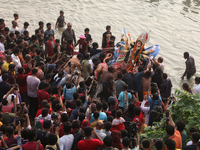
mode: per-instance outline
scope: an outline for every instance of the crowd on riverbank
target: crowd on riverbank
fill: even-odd
[[[63,31],[61,39],[54,39],[54,31],[50,23],[46,24],[46,30],[44,30],[44,22],[40,21],[34,35],[29,35],[28,29],[29,23],[24,21],[24,25],[20,31],[18,23],[20,19],[18,14],[13,14],[14,18],[11,29],[5,24],[3,19],[0,19],[0,99],[0,130],[1,138],[0,149],[47,150],[94,150],[98,149],[111,150],[128,150],[130,149],[137,150],[141,149],[146,150],[154,149],[161,150],[165,149],[169,150],[182,149],[187,150],[200,149],[200,136],[196,127],[191,126],[190,131],[191,141],[187,142],[187,134],[185,130],[185,123],[181,120],[174,123],[169,111],[170,104],[173,103],[175,98],[171,96],[172,83],[165,72],[164,61],[164,57],[155,58],[149,63],[139,56],[142,49],[142,41],[137,40],[132,47],[138,48],[134,57],[143,61],[135,71],[128,71],[126,66],[123,68],[116,68],[107,65],[107,62],[112,59],[114,51],[115,41],[115,36],[112,34],[110,25],[106,26],[106,30],[102,37],[101,49],[98,43],[92,41],[89,28],[84,28],[84,33],[80,35],[77,42],[75,32],[72,28],[72,24],[65,22],[64,12],[60,10],[60,15],[57,20],[55,28],[63,28],[67,23],[67,28]],[[144,133],[147,126],[152,126],[155,122],[159,122],[164,117],[166,117],[166,133],[169,137],[165,142],[160,139],[145,140],[140,141],[139,133]],[[194,58],[190,56],[188,52],[184,52],[184,57],[186,60],[186,69],[182,77],[187,76],[187,80],[196,73]],[[200,78],[196,76],[194,93],[200,94]],[[186,92],[193,93],[187,83],[183,83],[183,88]],[[79,46],[79,52],[74,51],[75,46]]]

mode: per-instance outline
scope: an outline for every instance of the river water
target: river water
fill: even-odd
[[[200,75],[200,57],[198,52],[199,50],[200,33],[199,29],[200,21],[200,0],[11,0],[0,0],[0,11],[1,17],[5,19],[6,26],[11,27],[11,22],[13,19],[13,13],[19,13],[19,27],[22,28],[25,21],[29,22],[30,26],[27,28],[31,36],[38,27],[38,21],[44,21],[44,23],[50,22],[54,28],[56,20],[59,15],[59,11],[62,10],[65,12],[65,21],[73,24],[72,28],[74,28],[77,39],[83,32],[86,27],[90,28],[90,34],[92,35],[93,41],[97,42],[101,45],[102,35],[105,30],[106,25],[111,25],[111,31],[114,36],[116,36],[116,42],[120,40],[121,30],[124,26],[131,34],[133,40],[136,40],[141,32],[151,30],[151,40],[146,44],[146,48],[152,45],[158,44],[161,48],[159,56],[163,56],[164,60],[165,70],[172,82],[173,86],[173,90],[180,89],[183,82],[188,82],[192,87],[194,84],[194,77],[188,81],[185,79],[182,83],[180,80],[185,68],[185,61],[183,58],[183,52],[188,51],[195,59],[197,70],[196,76]],[[60,38],[62,33],[56,29],[55,36],[56,38]]]

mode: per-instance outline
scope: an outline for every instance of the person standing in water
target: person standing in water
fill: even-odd
[[[63,28],[66,24],[64,16],[64,13],[61,9],[60,14],[60,15],[57,19],[56,25],[55,26],[55,30],[58,26],[58,28]]]
[[[190,57],[188,52],[186,52],[184,53],[184,57],[186,60],[185,64],[186,62],[186,68],[184,73],[182,77],[181,78],[183,81],[185,75],[186,77],[187,75],[187,79],[190,79],[192,75],[193,76],[196,72],[196,70],[194,58],[191,56]]]

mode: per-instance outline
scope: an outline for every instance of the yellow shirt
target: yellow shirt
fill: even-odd
[[[7,63],[9,62],[5,62],[3,65],[3,69],[8,71],[9,69],[9,65],[12,64],[13,64],[13,62]]]
[[[0,128],[3,124],[0,120]]]

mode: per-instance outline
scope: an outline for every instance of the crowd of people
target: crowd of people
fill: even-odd
[[[106,26],[106,30],[102,37],[101,49],[92,39],[89,28],[85,28],[84,34],[80,35],[77,42],[76,37],[71,23],[67,23],[67,28],[63,31],[61,39],[54,39],[54,31],[51,26],[51,22],[46,24],[46,32],[44,29],[44,22],[40,21],[34,35],[30,36],[28,31],[29,23],[25,22],[21,30],[19,30],[19,15],[15,13],[11,28],[5,25],[4,20],[0,18],[0,109],[0,150],[20,149],[27,150],[102,150],[140,150],[138,149],[149,150],[153,149],[160,150],[176,150],[180,149],[187,150],[200,150],[200,135],[196,127],[190,127],[190,135],[186,135],[185,124],[182,120],[174,123],[168,108],[174,99],[171,95],[172,83],[165,71],[163,61],[163,57],[155,58],[149,63],[139,66],[136,71],[127,71],[126,67],[122,68],[116,68],[107,65],[107,62],[112,59],[114,50],[115,38],[111,32],[111,26]],[[156,122],[160,122],[164,115],[167,118],[166,127],[167,140],[157,139],[153,139],[150,141],[146,139],[140,141],[139,133],[144,133],[147,126],[152,126]],[[196,70],[193,56],[189,56],[189,52],[185,52],[184,57],[186,60],[186,69],[182,77],[187,76],[188,79],[195,74]],[[55,28],[63,28],[66,24],[63,11],[60,11],[60,15],[57,20]],[[196,86],[194,92],[200,95],[200,78],[196,76],[195,81]],[[182,87],[186,91],[192,93],[192,91],[186,82]],[[79,52],[74,51],[75,46],[79,46]],[[191,136],[191,141],[187,142],[187,136]]]

